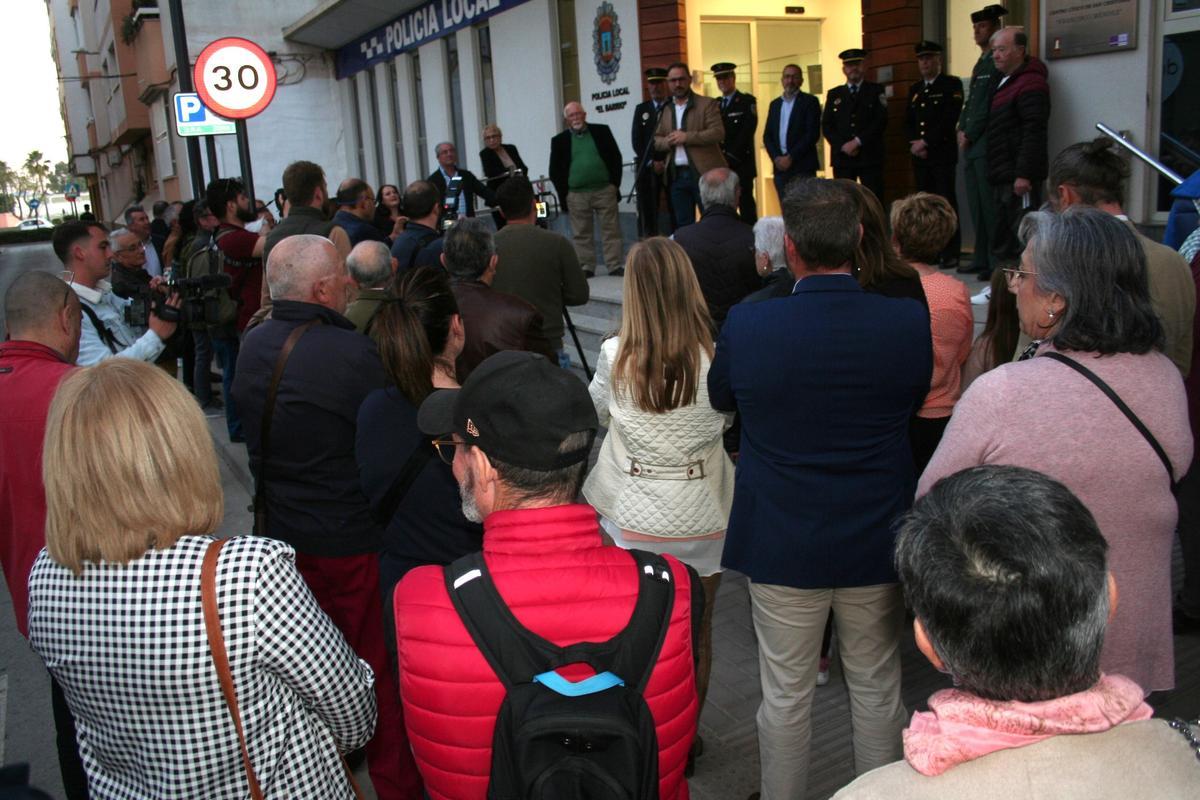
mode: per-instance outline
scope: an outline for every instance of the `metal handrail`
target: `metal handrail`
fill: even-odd
[[[1118,144],[1156,170],[1165,177],[1178,185],[1184,183],[1184,178],[1177,173],[1124,138],[1115,130],[1103,123],[1096,123],[1095,127],[1100,131],[1110,137]]]

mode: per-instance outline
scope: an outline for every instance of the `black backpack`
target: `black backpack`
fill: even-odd
[[[499,595],[480,552],[462,557],[444,569],[448,593],[464,625],[507,690],[496,720],[488,797],[492,800],[648,800],[658,797],[658,748],[655,724],[643,694],[667,633],[674,600],[674,576],[663,557],[635,550],[631,552],[640,576],[638,598],[628,626],[607,642],[583,642],[561,648],[522,627]],[[589,663],[597,672],[592,678],[572,684],[552,670],[576,662]]]

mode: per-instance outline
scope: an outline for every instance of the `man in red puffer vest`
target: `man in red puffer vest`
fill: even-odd
[[[421,406],[417,424],[433,437],[441,458],[453,464],[466,516],[484,524],[483,560],[500,596],[522,626],[558,647],[610,640],[629,624],[639,590],[640,574],[630,553],[603,543],[593,507],[572,502],[578,495],[598,421],[585,385],[574,376],[533,353],[508,351],[493,355],[476,368],[461,390],[436,391]],[[469,800],[487,797],[496,717],[507,692],[451,604],[442,567],[428,566],[411,570],[397,587],[394,598],[402,698],[411,745],[431,800]],[[688,799],[684,769],[697,724],[692,625],[695,592],[688,568],[668,555],[674,599],[666,632],[643,693],[655,726],[658,751],[658,795],[664,800]],[[572,664],[557,671],[570,682],[581,681],[594,671],[584,664]]]

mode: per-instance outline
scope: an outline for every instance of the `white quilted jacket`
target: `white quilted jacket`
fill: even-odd
[[[722,447],[722,435],[731,417],[710,407],[707,383],[710,360],[703,353],[696,403],[663,413],[648,413],[635,406],[627,391],[616,391],[611,383],[611,371],[617,355],[618,339],[614,337],[603,342],[596,371],[589,390],[601,424],[609,427],[596,464],[588,476],[583,489],[584,496],[599,512],[626,530],[655,536],[687,538],[726,530],[734,492],[734,466]]]

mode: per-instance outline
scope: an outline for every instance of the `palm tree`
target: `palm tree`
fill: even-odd
[[[36,190],[36,195],[44,206],[45,201],[47,180],[52,171],[51,162],[43,157],[42,151],[32,150],[27,156],[24,166],[26,172]],[[47,208],[47,217],[49,212]]]
[[[15,208],[15,198],[14,175],[10,167],[4,161],[0,161],[0,212],[4,212],[9,211]]]

